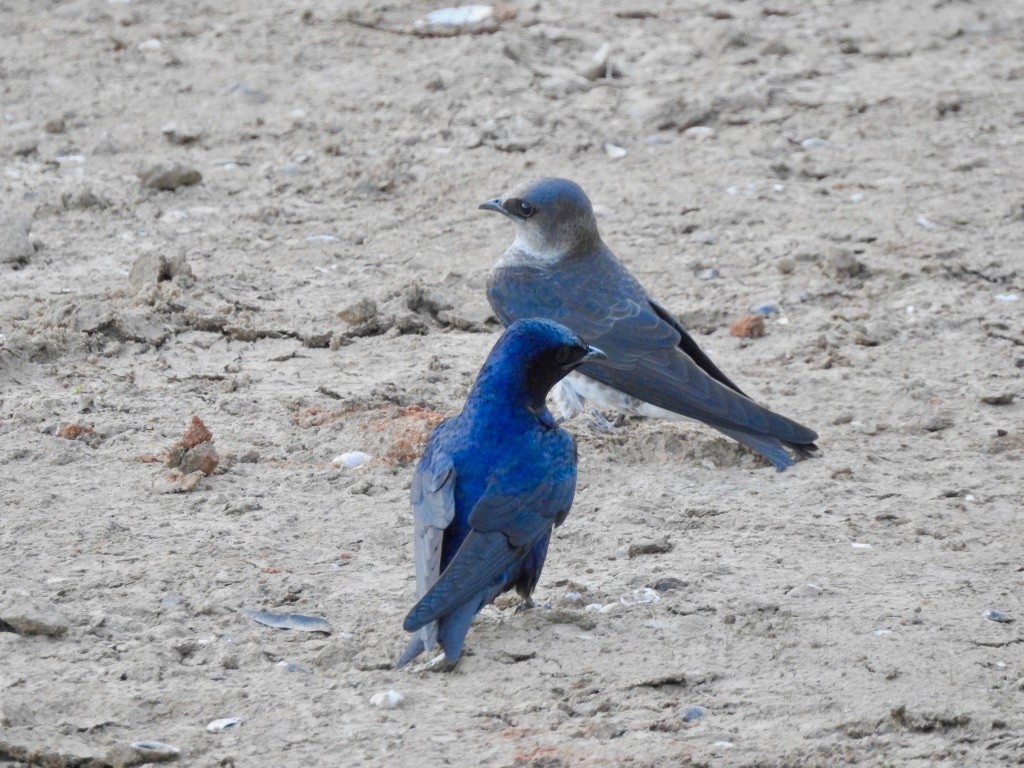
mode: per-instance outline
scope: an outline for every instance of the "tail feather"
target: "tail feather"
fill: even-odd
[[[817,446],[813,443],[793,443],[781,441],[773,437],[743,432],[736,430],[718,428],[721,432],[766,458],[774,465],[777,471],[781,472],[795,464],[793,457],[786,451],[787,447],[795,453],[799,459],[812,457],[817,450]]]
[[[503,533],[480,533],[472,530],[463,542],[455,556],[438,580],[408,614],[403,625],[405,630],[413,632],[460,607],[476,594],[496,585],[504,579],[506,573],[521,555],[521,551],[510,546]]]

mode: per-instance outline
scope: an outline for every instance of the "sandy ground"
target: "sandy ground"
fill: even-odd
[[[991,765],[1024,763],[1024,535],[1021,524],[1024,336],[1024,17],[1019,3],[1000,1],[537,2],[488,33],[421,37],[414,26],[432,3],[7,0],[0,3],[0,658],[0,765],[121,766],[149,759],[126,746],[142,739],[173,744],[185,766],[344,766]],[[636,420],[610,435],[573,423],[581,454],[577,504],[555,539],[537,597],[550,607],[516,614],[510,600],[479,615],[461,665],[451,674],[391,670],[414,591],[407,486],[426,429],[458,408],[497,331],[482,292],[488,269],[512,237],[508,222],[475,207],[513,183],[535,175],[569,175],[592,195],[605,239],[662,302],[679,314],[729,376],[774,408],[820,430],[823,456],[780,474],[709,429]],[[196,414],[212,432],[220,463],[215,474],[168,481],[162,461]],[[327,618],[333,635],[268,629],[238,612],[244,608],[287,610]],[[731,321],[764,303],[777,305],[762,339],[729,336]],[[170,192],[145,185],[138,173],[178,163],[165,186],[203,179]],[[331,466],[333,457],[354,450],[375,456],[358,470]],[[370,702],[388,689],[405,697],[394,710]],[[229,716],[242,724],[213,734],[206,724]],[[603,67],[591,60],[609,42]]]

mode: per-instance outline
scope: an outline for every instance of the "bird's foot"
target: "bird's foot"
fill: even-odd
[[[516,607],[514,610],[514,614],[517,615],[522,612],[529,610],[535,607],[535,603],[532,598],[528,597],[522,600]]]
[[[626,422],[626,416],[621,413],[617,413],[611,421],[603,413],[596,409],[587,409],[586,422],[590,428],[600,432],[609,433],[614,433],[621,430],[624,426]]]
[[[526,598],[515,607],[514,614],[517,615],[522,612],[523,612],[537,608],[541,609],[550,610],[551,606],[549,602],[537,602],[530,598]]]
[[[443,652],[436,657],[413,668],[417,672],[447,672],[452,670],[455,666],[457,662],[453,662],[449,661]]]

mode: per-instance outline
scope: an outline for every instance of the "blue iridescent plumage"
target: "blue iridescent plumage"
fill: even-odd
[[[405,619],[404,628],[415,634],[397,663],[400,667],[437,643],[443,647],[447,664],[454,664],[461,655],[464,640],[475,614],[502,592],[514,588],[527,600],[540,578],[552,529],[563,522],[572,503],[576,482],[576,448],[573,438],[557,426],[544,401],[552,386],[577,366],[604,356],[561,325],[543,320],[513,322],[496,344],[483,367],[461,413],[439,425],[431,435],[412,482],[411,499],[414,512],[418,602]]]

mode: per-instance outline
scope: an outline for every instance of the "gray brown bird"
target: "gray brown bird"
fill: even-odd
[[[575,182],[559,178],[544,178],[522,184],[479,207],[506,215],[515,225],[515,240],[498,261],[488,283],[487,297],[498,318],[506,326],[519,319],[536,317],[554,320],[573,330],[586,342],[603,350],[608,359],[588,363],[561,382],[555,396],[564,417],[577,416],[587,400],[598,407],[643,416],[689,418],[708,424],[767,458],[780,472],[794,463],[791,453],[802,459],[816,451],[816,432],[757,403],[732,382],[704,353],[677,318],[651,298],[602,240],[589,198]]]

